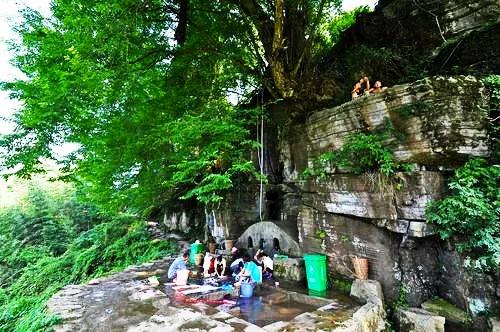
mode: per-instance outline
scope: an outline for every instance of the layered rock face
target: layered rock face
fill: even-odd
[[[337,107],[326,109],[313,113],[304,124],[297,124],[282,130],[281,158],[284,162],[285,179],[296,180],[300,172],[312,164],[312,159],[323,152],[341,148],[349,135],[361,131],[372,131],[390,123],[394,129],[393,136],[402,135],[403,139],[396,140],[396,146],[393,150],[397,159],[406,162],[416,162],[422,165],[433,166],[451,166],[459,164],[470,155],[483,156],[488,155],[487,136],[487,115],[489,98],[481,82],[470,76],[428,78],[409,84],[395,86],[380,93],[361,97]]]
[[[472,77],[459,77],[449,78],[438,77],[404,85],[393,87],[380,94],[363,97],[337,107],[316,112],[303,124],[294,125],[291,131],[297,135],[288,135],[289,140],[283,144],[281,157],[284,163],[285,180],[300,187],[301,197],[297,218],[300,242],[304,251],[321,250],[330,256],[334,262],[331,267],[333,272],[346,273],[345,265],[346,255],[355,254],[369,257],[373,277],[384,278],[388,296],[395,296],[398,290],[393,287],[416,270],[410,281],[417,303],[434,292],[437,247],[424,238],[434,235],[432,227],[425,222],[425,207],[431,201],[440,199],[445,195],[448,172],[438,171],[458,165],[469,156],[483,156],[488,155],[487,112],[488,98],[481,83]],[[404,134],[402,141],[393,136],[390,141],[397,141],[394,154],[400,161],[417,163],[415,171],[407,173],[396,173],[390,180],[378,173],[348,174],[348,170],[334,169],[326,179],[298,181],[299,175],[322,152],[340,149],[348,135],[361,131],[375,130],[387,122]],[[319,229],[326,232],[322,250],[320,241],[315,237]],[[424,248],[415,243],[429,243]]]
[[[442,18],[443,32],[445,36],[452,37],[481,27],[485,25],[485,23],[494,23],[497,21],[500,14],[500,3],[495,0],[469,1],[464,0],[457,1],[445,1]]]
[[[462,258],[449,247],[440,241],[432,227],[425,220],[425,207],[429,202],[443,198],[447,191],[446,183],[453,170],[471,156],[485,156],[489,155],[488,112],[489,98],[481,82],[472,76],[428,78],[414,83],[392,87],[379,94],[361,97],[340,106],[315,112],[303,122],[281,128],[280,158],[284,165],[284,189],[290,191],[282,196],[292,193],[299,196],[296,219],[299,243],[303,252],[320,252],[329,256],[328,266],[330,273],[352,276],[351,255],[368,257],[370,270],[369,278],[381,281],[387,300],[392,301],[398,297],[403,286],[410,305],[417,306],[436,294],[468,310],[478,300],[491,310],[500,302],[494,291],[498,282],[495,277],[469,273],[463,267]],[[301,180],[299,175],[322,153],[341,148],[350,134],[374,131],[388,123],[395,131],[385,144],[393,146],[395,159],[416,164],[413,171],[396,173],[389,179],[377,173],[351,174],[348,169],[329,169],[325,178]]]

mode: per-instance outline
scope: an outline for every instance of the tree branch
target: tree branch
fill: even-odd
[[[253,0],[233,0],[233,3],[237,3],[242,12],[249,17],[253,24],[257,30],[261,41],[264,48],[266,57],[270,59],[272,52],[273,32],[272,23],[269,17],[258,3],[257,1]]]
[[[296,76],[298,71],[299,70],[304,58],[305,58],[305,54],[310,51],[310,48],[313,42],[317,35],[316,31],[320,21],[320,19],[323,13],[326,2],[326,0],[322,0],[318,9],[318,12],[316,16],[315,20],[311,29],[310,36],[306,41],[306,43],[299,59],[295,65],[294,69],[292,71],[291,76],[293,80]]]

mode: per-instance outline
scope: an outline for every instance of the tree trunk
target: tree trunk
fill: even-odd
[[[271,71],[275,86],[279,94],[283,98],[288,98],[293,96],[293,89],[285,68],[284,56],[286,52],[284,48],[286,42],[283,37],[283,32],[285,20],[285,13],[284,0],[276,0],[275,3],[274,31],[272,47],[272,52],[270,60]]]
[[[187,35],[188,10],[189,4],[189,0],[180,0],[178,14],[177,13],[178,20],[178,24],[175,31],[174,37],[177,42],[178,45],[182,45],[186,41]]]

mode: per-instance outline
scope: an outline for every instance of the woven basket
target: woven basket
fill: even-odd
[[[366,258],[360,258],[355,256],[351,258],[351,260],[354,270],[354,274],[356,278],[364,280],[368,279],[368,270],[369,272],[368,259]]]

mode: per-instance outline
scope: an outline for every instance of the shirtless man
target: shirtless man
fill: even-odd
[[[371,88],[369,92],[372,93],[377,93],[382,92],[385,88],[386,87],[382,88],[382,86],[381,81],[376,81],[373,88]]]

